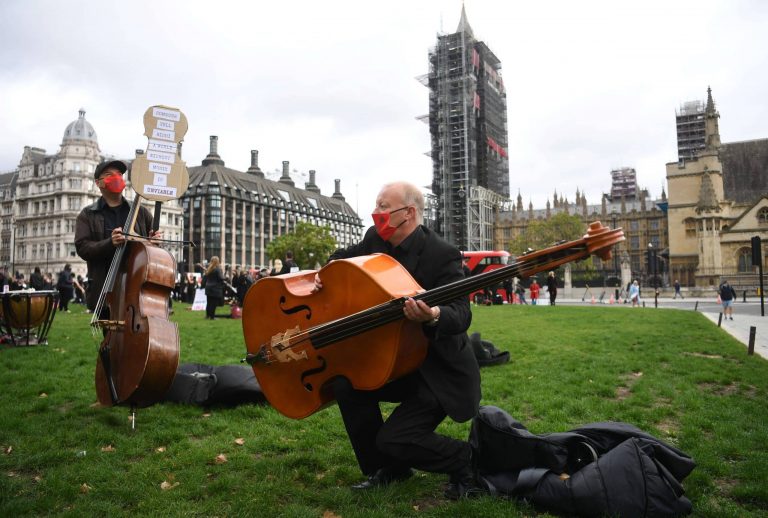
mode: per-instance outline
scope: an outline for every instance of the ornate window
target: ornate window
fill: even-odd
[[[752,272],[752,257],[751,248],[745,248],[740,249],[737,254],[738,266],[738,272]]]
[[[757,215],[758,223],[762,225],[768,225],[768,207],[764,207],[759,210]]]
[[[684,222],[686,237],[696,237],[696,223],[695,219],[691,218],[686,218]]]

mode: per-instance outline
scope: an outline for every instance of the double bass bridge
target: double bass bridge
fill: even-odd
[[[291,343],[291,338],[299,334],[300,330],[299,325],[295,327],[276,334],[271,337],[269,344],[263,344],[259,349],[258,353],[254,354],[248,354],[246,358],[246,362],[252,365],[255,363],[263,363],[267,364],[276,361],[281,363],[285,363],[293,361],[307,360],[308,356],[305,350],[298,351],[294,350],[295,343]]]

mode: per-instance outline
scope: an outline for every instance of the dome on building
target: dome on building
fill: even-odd
[[[62,145],[63,145],[76,140],[81,141],[83,140],[92,142],[98,144],[97,136],[95,131],[91,124],[85,119],[85,111],[82,107],[79,111],[79,117],[68,125],[65,130]]]

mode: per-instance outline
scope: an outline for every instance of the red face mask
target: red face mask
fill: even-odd
[[[125,186],[125,181],[121,175],[116,174],[112,174],[103,179],[106,189],[111,192],[116,193],[120,193],[124,190]]]
[[[390,226],[391,214],[407,209],[407,206],[387,213],[372,213],[372,217],[376,230],[380,237],[386,241],[388,241],[400,226],[405,223],[405,219],[401,223],[394,227]]]

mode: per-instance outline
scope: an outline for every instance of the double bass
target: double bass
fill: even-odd
[[[126,240],[116,251],[91,322],[92,329],[103,329],[104,338],[99,347],[95,375],[96,392],[99,402],[105,406],[130,405],[135,425],[135,409],[152,405],[162,399],[174,379],[179,359],[179,335],[177,325],[169,320],[169,300],[177,274],[175,258],[158,244],[162,240],[135,235],[134,228],[142,199],[155,200],[153,231],[159,230],[161,204],[185,191],[188,184],[187,169],[178,152],[178,145],[187,130],[186,117],[177,109],[160,105],[151,107],[144,114],[145,135],[150,139],[147,152],[134,160],[131,169],[131,182],[136,194],[123,230]],[[101,318],[107,308],[109,318]]]
[[[246,357],[269,403],[287,417],[299,419],[309,416],[333,402],[333,395],[329,382],[339,376],[347,377],[355,389],[373,390],[418,369],[426,356],[428,344],[419,324],[403,318],[403,308],[407,298],[422,300],[429,306],[439,305],[511,277],[524,277],[593,255],[609,260],[612,246],[624,240],[622,229],[612,230],[594,221],[583,238],[525,254],[508,266],[425,291],[397,261],[384,253],[332,261],[319,271],[325,287],[319,291],[314,290],[314,271],[261,279],[251,287],[244,300],[242,322],[247,351]]]

